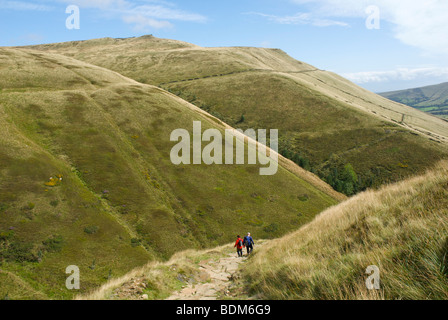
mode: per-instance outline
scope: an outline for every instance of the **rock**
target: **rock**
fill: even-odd
[[[142,297],[142,299],[147,300],[149,299],[149,296],[147,294],[143,294]]]

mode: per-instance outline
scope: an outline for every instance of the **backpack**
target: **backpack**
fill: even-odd
[[[239,247],[243,247],[243,243],[241,239],[239,239],[238,245]]]

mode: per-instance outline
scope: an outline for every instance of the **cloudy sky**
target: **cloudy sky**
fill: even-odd
[[[218,1],[208,0],[50,0],[18,1],[0,0],[0,46],[10,46],[78,40],[106,37],[127,37],[152,34],[158,37],[181,40],[204,46],[251,46],[280,48],[298,60],[304,61],[322,69],[334,71],[370,90],[378,92],[428,85],[448,81],[448,0],[237,0]],[[79,6],[80,22],[79,29],[68,29],[65,22],[71,13],[65,13],[69,5]]]

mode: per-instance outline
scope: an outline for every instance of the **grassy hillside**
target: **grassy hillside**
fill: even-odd
[[[448,124],[442,120],[406,106],[391,101],[361,88],[335,74],[317,69],[307,64],[295,60],[280,50],[272,49],[238,47],[234,48],[204,48],[181,42],[147,37],[123,39],[103,39],[36,46],[32,49],[58,52],[87,62],[111,69],[138,81],[162,87],[190,102],[235,127],[244,128],[278,128],[280,135],[280,153],[304,168],[317,174],[340,192],[351,195],[370,187],[377,187],[385,183],[398,181],[415,174],[422,173],[441,159],[447,156]]]
[[[29,50],[0,48],[0,298],[71,298],[76,292],[65,289],[65,267],[76,264],[81,270],[81,293],[96,287],[113,277],[119,276],[154,259],[163,260],[180,250],[215,246],[233,240],[235,234],[250,230],[266,238],[277,237],[311,220],[315,215],[343,198],[314,176],[305,173],[284,159],[279,159],[283,165],[275,176],[259,176],[259,165],[212,166],[200,165],[173,166],[170,160],[169,153],[174,144],[170,139],[171,130],[182,128],[192,131],[193,120],[202,121],[203,130],[210,128],[224,130],[225,124],[175,96],[159,88],[138,83],[114,72],[60,55]]]
[[[383,96],[389,99],[415,108],[441,118],[448,120],[448,83],[443,83],[441,84],[404,90],[380,93]]]
[[[279,239],[270,241],[268,245],[257,251],[245,267],[243,273],[252,292],[266,299],[444,299],[448,298],[448,162],[444,161],[424,175],[392,185],[384,187],[377,191],[367,191],[323,212],[310,223],[293,233]],[[366,268],[371,265],[377,265],[380,270],[381,289],[377,291],[366,290]]]
[[[168,262],[153,262],[135,269],[121,277],[112,279],[96,290],[75,298],[88,300],[119,299],[150,299],[183,298],[196,300],[213,296],[222,299],[448,299],[448,230],[447,226],[448,204],[448,162],[444,161],[425,174],[393,185],[386,186],[377,191],[365,192],[325,211],[299,230],[278,239],[264,241],[256,238],[255,250],[249,259],[237,257],[232,243],[217,248],[202,250],[189,250],[175,254]],[[366,290],[367,267],[373,265],[379,268],[380,290]]]

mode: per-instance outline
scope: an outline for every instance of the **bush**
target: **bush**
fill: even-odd
[[[374,177],[370,176],[366,177],[365,179],[361,179],[354,170],[353,166],[349,163],[344,166],[339,162],[337,161],[330,164],[331,165],[324,170],[317,173],[322,178],[337,191],[343,193],[348,196],[351,196],[372,186]]]
[[[59,201],[58,200],[54,200],[50,202],[50,205],[54,207],[57,207],[59,203]]]
[[[278,231],[279,227],[279,224],[277,223],[273,223],[265,227],[264,228],[263,230],[268,233],[273,233],[277,231]]]
[[[235,123],[238,124],[245,122],[245,118],[244,114],[242,115],[241,116],[240,120]]]
[[[91,235],[92,234],[94,234],[98,232],[99,228],[98,226],[88,226],[84,228],[84,232]]]
[[[62,250],[63,245],[64,241],[62,236],[58,235],[54,235],[49,238],[43,241],[42,243],[44,247],[44,251],[51,252],[58,252]]]
[[[140,245],[141,244],[141,240],[137,238],[132,238],[131,241],[131,245],[132,247],[136,247]]]
[[[38,260],[37,256],[33,252],[33,245],[29,243],[17,242],[13,242],[5,249],[0,251],[0,256],[7,261],[16,262],[37,262]]]
[[[30,201],[27,205],[22,208],[22,210],[26,211],[30,211],[34,209],[35,208],[35,204],[31,202]]]

